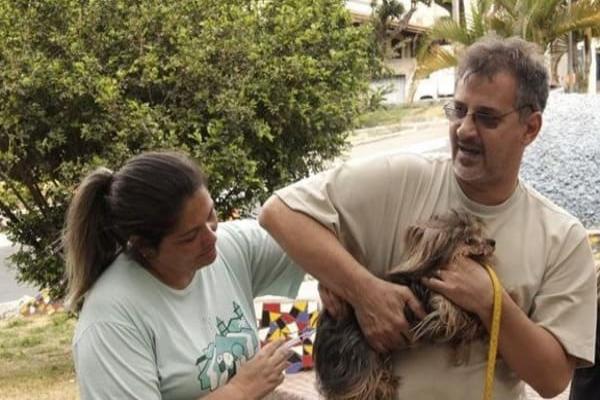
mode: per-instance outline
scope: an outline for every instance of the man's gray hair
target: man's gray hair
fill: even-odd
[[[546,105],[549,91],[548,71],[545,65],[542,51],[538,45],[516,37],[508,38],[500,38],[494,35],[490,35],[483,38],[473,44],[466,49],[459,62],[458,69],[457,82],[465,79],[472,75],[485,76],[491,79],[495,75],[502,72],[508,72],[516,79],[517,91],[515,108],[519,109],[530,106],[536,111],[543,111]],[[523,110],[527,113],[532,110]]]

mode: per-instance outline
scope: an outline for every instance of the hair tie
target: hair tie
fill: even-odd
[[[106,168],[105,170],[106,174],[105,176],[106,178],[104,185],[103,184],[104,188],[105,195],[109,195],[112,184],[114,180],[115,173],[111,170]]]

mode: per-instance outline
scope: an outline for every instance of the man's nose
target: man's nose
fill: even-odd
[[[477,127],[475,122],[475,118],[473,114],[468,114],[460,120],[456,131],[458,136],[462,138],[477,134]]]

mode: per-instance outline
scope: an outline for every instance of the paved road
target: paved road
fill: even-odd
[[[414,126],[410,129],[400,131],[391,133],[381,138],[368,141],[354,145],[346,156],[350,158],[356,158],[401,152],[421,153],[449,151],[448,142],[448,123],[444,121],[435,124],[419,125]]]
[[[26,285],[18,284],[16,281],[14,271],[9,268],[7,257],[14,253],[16,251],[16,247],[11,245],[4,235],[0,234],[0,304],[18,299],[25,295],[34,295],[37,293],[36,289]]]

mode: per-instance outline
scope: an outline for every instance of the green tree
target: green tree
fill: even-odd
[[[434,3],[450,11],[451,9],[452,0],[410,0],[410,7],[407,11],[404,4],[396,0],[372,0],[371,3],[372,12],[371,21],[374,33],[375,47],[381,60],[385,60],[391,58],[393,54],[405,41],[411,39],[404,32],[408,26],[413,15],[416,11],[419,3],[429,7]]]
[[[424,77],[437,70],[456,65],[456,55],[467,46],[486,34],[493,32],[503,37],[518,36],[536,43],[546,50],[550,50],[554,61],[563,54],[567,47],[563,45],[566,35],[570,32],[582,32],[588,28],[597,28],[600,24],[600,0],[574,0],[570,7],[565,0],[477,0],[472,3],[471,16],[464,25],[447,18],[438,20],[428,32],[427,37],[418,58],[417,77]],[[451,42],[453,50],[439,44]]]
[[[144,149],[179,148],[196,158],[210,177],[210,187],[223,219],[237,210],[247,211],[277,187],[322,168],[325,162],[339,155],[366,93],[372,69],[371,31],[353,26],[342,0],[296,0],[223,2],[216,0],[189,0],[169,2],[158,0],[55,0],[39,1],[7,0],[0,2],[0,164],[0,215],[8,219],[7,229],[10,239],[23,245],[13,258],[20,280],[51,288],[56,296],[64,291],[62,258],[59,239],[66,206],[79,179],[98,164],[117,167],[126,159]]]

